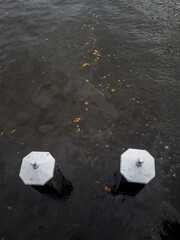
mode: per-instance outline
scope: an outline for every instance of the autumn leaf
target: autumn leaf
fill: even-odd
[[[24,142],[19,143],[22,145],[24,145]]]
[[[167,146],[165,146],[165,149],[169,149],[169,147]]]
[[[84,67],[85,67],[89,65],[88,63],[85,63],[81,66]]]
[[[88,45],[90,43],[88,42],[87,42],[83,45]]]
[[[109,148],[109,145],[106,145],[106,148]]]
[[[115,92],[115,89],[111,89],[112,92]]]
[[[105,189],[106,191],[111,192],[111,188],[108,188],[106,185]]]
[[[86,105],[88,105],[88,102],[83,103]]]
[[[79,122],[80,120],[80,118],[74,118],[76,119],[72,121],[74,122]]]
[[[80,132],[80,128],[79,129],[78,127],[77,132]]]
[[[85,80],[88,84],[89,80],[88,79]]]
[[[1,132],[1,137],[4,133],[5,132]]]
[[[102,86],[102,84],[99,84],[99,86]]]
[[[12,210],[12,206],[8,206],[6,207],[10,210]]]
[[[14,128],[11,132],[12,134],[15,133],[16,130]]]

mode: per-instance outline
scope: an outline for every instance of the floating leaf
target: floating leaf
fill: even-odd
[[[6,207],[10,210],[12,210],[12,206],[8,206]]]
[[[5,133],[2,131],[1,134],[1,136]]]
[[[165,149],[169,149],[169,147],[167,146],[165,146]]]
[[[85,80],[88,84],[89,80],[88,79]]]
[[[11,132],[12,134],[15,133],[16,130],[14,128]]]
[[[115,89],[111,89],[112,92],[115,92]]]
[[[85,102],[85,105],[88,105],[88,102]]]
[[[106,145],[106,148],[109,148],[109,145]]]
[[[81,66],[84,67],[85,67],[89,65],[88,63],[85,63]]]
[[[79,122],[80,120],[80,118],[74,118],[76,119],[72,121],[74,122]]]
[[[108,188],[106,185],[105,189],[106,191],[111,192],[111,188]]]

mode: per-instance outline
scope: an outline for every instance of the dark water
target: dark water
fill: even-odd
[[[180,49],[180,2],[171,0],[138,0],[134,1],[116,0],[66,0],[35,0],[0,0],[0,163],[0,239],[44,239],[87,239],[114,239],[129,240],[154,239],[179,239],[180,219],[180,151],[179,147],[180,133],[180,69],[179,65]],[[65,176],[72,181],[74,189],[72,195],[64,202],[39,193],[30,187],[24,185],[18,175],[23,157],[33,150],[48,151],[55,157]],[[115,196],[104,190],[116,170],[120,154],[130,147],[148,150],[156,158],[156,178],[152,181],[135,197],[119,195]],[[78,124],[73,120],[77,118],[81,118]],[[84,63],[90,64],[82,67]]]

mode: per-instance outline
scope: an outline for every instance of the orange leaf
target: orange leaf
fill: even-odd
[[[111,192],[111,188],[108,188],[106,185],[105,189],[106,191]]]
[[[115,92],[115,89],[111,89],[112,92]]]
[[[80,118],[74,118],[76,119],[72,122],[79,122],[80,120]]]
[[[89,65],[88,63],[85,63],[81,66],[84,67],[85,67]]]
[[[165,149],[169,149],[169,147],[167,146],[165,146]]]
[[[85,102],[85,105],[88,105],[88,102]]]
[[[24,142],[19,143],[22,145],[24,145]]]

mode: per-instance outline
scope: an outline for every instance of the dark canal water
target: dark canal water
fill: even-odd
[[[133,1],[123,0],[50,0],[0,0],[0,151],[0,240],[68,239],[81,240],[105,240],[180,239],[180,192],[180,68],[179,64],[180,50],[180,2],[173,0],[137,0]],[[65,200],[53,198],[45,194],[41,194],[30,187],[24,185],[19,175],[22,158],[33,150],[48,151],[53,155],[67,178],[72,181],[74,190],[71,196]],[[156,177],[137,196],[113,195],[105,190],[118,165],[120,155],[130,147],[148,150],[156,159]]]

